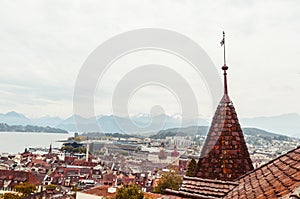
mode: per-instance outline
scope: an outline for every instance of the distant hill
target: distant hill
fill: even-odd
[[[300,137],[300,115],[296,113],[289,113],[291,114],[286,114],[275,116],[263,117],[247,118],[243,118],[239,121],[243,127],[254,127],[263,129],[269,131],[275,132],[279,132],[283,134],[296,137]]]
[[[13,111],[2,114],[0,112],[0,123],[5,123],[9,125],[29,125],[42,126],[46,127],[47,126],[54,127],[64,120],[60,119],[62,118],[56,117],[45,116],[38,118],[29,118],[24,115],[20,113],[14,112],[16,111]]]
[[[174,128],[170,129],[162,130],[155,134],[151,136],[150,137],[150,138],[155,139],[165,139],[166,137],[179,136],[191,136],[200,135],[204,136],[207,134],[209,126],[191,126],[190,127],[182,128]],[[243,128],[243,133],[246,135],[259,136],[264,137],[268,137],[284,139],[288,138],[289,137],[284,135],[268,132],[260,129],[254,128]]]
[[[0,114],[0,122],[2,123],[6,123],[10,125],[23,125],[32,124],[32,121],[28,118],[22,114],[18,113],[14,111],[10,111],[12,112],[8,112],[4,114]]]
[[[8,125],[5,123],[0,123],[0,132],[37,132],[54,133],[69,133],[65,130],[64,130],[56,128],[52,128],[47,126],[48,127],[42,127],[30,125],[23,126],[21,125]]]
[[[55,127],[63,121],[64,120],[58,117],[44,116],[43,117],[31,119],[33,121],[33,125],[42,126],[46,126]]]

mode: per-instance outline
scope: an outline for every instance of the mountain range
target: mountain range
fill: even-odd
[[[25,125],[48,126],[63,129],[72,132],[78,131],[81,132],[95,132],[100,130],[96,122],[101,125],[101,131],[105,133],[134,133],[157,132],[161,130],[173,128],[193,126],[197,125],[200,126],[209,126],[211,120],[203,119],[204,118],[184,120],[181,124],[181,118],[177,115],[172,116],[164,115],[158,115],[151,118],[146,114],[139,114],[131,117],[131,118],[112,115],[102,115],[90,118],[85,118],[78,115],[73,115],[65,119],[57,117],[46,116],[38,118],[30,118],[20,113],[13,111],[4,114],[0,114],[0,123],[5,123],[9,125]],[[259,128],[267,131],[295,137],[300,137],[300,115],[295,113],[265,117],[241,118],[240,121],[242,127],[248,127]],[[75,119],[79,124],[77,129]]]

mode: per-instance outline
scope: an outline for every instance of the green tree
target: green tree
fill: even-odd
[[[61,151],[65,151],[71,153],[86,153],[86,147],[80,146],[81,147],[66,146],[63,145],[61,149]]]
[[[4,199],[20,199],[21,197],[19,195],[12,193],[4,193],[3,198]]]
[[[144,198],[144,194],[140,189],[138,186],[131,184],[133,185],[129,185],[125,187],[125,186],[121,188],[117,191],[116,198],[117,199],[142,199]]]
[[[193,158],[190,162],[188,166],[187,173],[186,171],[186,176],[194,177],[193,176],[195,175],[195,171],[196,165],[197,164],[195,159]]]
[[[87,151],[86,147],[79,147],[78,149],[77,147],[75,151],[74,149],[74,152],[81,153],[86,153],[86,149]]]
[[[14,187],[15,191],[22,193],[23,198],[24,197],[27,196],[32,193],[36,191],[36,186],[34,184],[26,183],[21,183],[19,184]]]
[[[161,179],[160,180],[157,186],[157,187],[154,188],[154,192],[157,193],[164,194],[166,189],[178,190],[180,187],[182,183],[182,176],[179,175],[177,171],[171,171],[169,172],[164,172]]]

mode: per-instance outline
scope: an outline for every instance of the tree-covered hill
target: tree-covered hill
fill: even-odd
[[[61,130],[63,129],[48,127],[50,126],[44,127],[29,125],[24,126],[20,125],[9,125],[5,123],[0,123],[0,132],[37,132],[54,133],[69,133],[65,130]]]
[[[173,136],[191,136],[200,135],[204,136],[207,134],[208,130],[208,126],[189,126],[191,127],[179,128],[175,128],[163,130],[160,131],[154,135],[150,136],[150,138],[155,139],[165,139],[166,137]],[[247,136],[259,136],[263,137],[276,138],[284,140],[289,137],[284,135],[283,135],[262,130],[263,129],[253,128],[243,128],[243,133]]]

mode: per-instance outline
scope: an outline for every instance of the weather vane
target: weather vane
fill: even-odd
[[[225,33],[223,30],[223,38],[220,43],[222,47],[223,45],[224,47],[224,66],[223,64],[222,69],[224,72],[224,94],[226,95],[228,94],[227,81],[227,73],[226,71],[228,70],[228,66],[226,64],[225,49]]]
[[[226,66],[226,62],[225,51],[225,33],[223,30],[223,38],[220,43],[222,47],[223,45],[224,47],[224,66]]]

